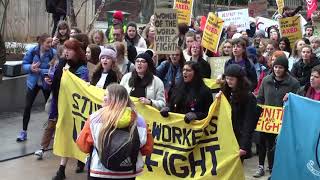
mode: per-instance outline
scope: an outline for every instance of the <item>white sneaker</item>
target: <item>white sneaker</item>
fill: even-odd
[[[37,155],[37,160],[42,160],[43,158],[44,151],[41,149],[39,150],[37,150],[34,154],[36,157]]]

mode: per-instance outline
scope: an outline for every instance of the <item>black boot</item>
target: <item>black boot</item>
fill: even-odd
[[[66,178],[65,173],[65,167],[66,166],[60,165],[59,169],[56,174],[52,179],[53,180],[64,180]]]
[[[77,165],[77,167],[75,171],[76,173],[80,173],[84,172],[85,163],[82,162],[78,160]]]

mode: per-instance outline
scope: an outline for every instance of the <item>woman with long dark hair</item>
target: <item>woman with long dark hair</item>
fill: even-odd
[[[125,35],[125,39],[128,44],[139,48],[143,48],[146,49],[147,47],[146,40],[145,42],[144,38],[139,35],[137,29],[137,24],[134,22],[129,22],[127,25],[126,33]]]
[[[135,70],[124,75],[120,83],[122,85],[126,88],[130,96],[137,97],[143,104],[150,105],[158,109],[160,109],[165,106],[164,87],[163,82],[156,75],[155,77],[156,70],[154,66],[154,63],[152,59],[152,55],[153,55],[151,51],[147,51],[147,52],[140,54],[136,57],[135,64]]]
[[[240,158],[243,160],[246,156],[250,154],[251,150],[251,139],[259,117],[260,116],[259,112],[257,108],[257,102],[255,96],[251,93],[250,82],[246,76],[246,72],[240,65],[236,64],[230,64],[226,69],[224,73],[225,78],[225,82],[222,87],[221,92],[225,95],[229,102],[231,106],[232,112],[232,120],[233,128],[235,135],[240,147]]]
[[[201,76],[200,67],[198,63],[191,61],[185,63],[183,67],[183,81],[174,88],[167,107],[161,108],[160,114],[165,117],[168,117],[168,111],[172,112],[186,114],[184,119],[187,124],[194,120],[201,120],[205,118],[208,114],[209,108],[213,101],[212,95],[210,90],[204,83]]]
[[[279,44],[279,48],[281,51],[285,51],[285,52],[289,53],[289,57],[291,56],[292,50],[291,48],[289,39],[286,37],[282,37],[281,39],[280,37]]]
[[[53,59],[57,52],[51,47],[52,39],[49,34],[43,34],[38,37],[38,45],[30,49],[26,54],[23,59],[22,66],[24,71],[28,73],[27,80],[27,88],[26,97],[25,102],[26,100],[23,116],[23,127],[18,136],[16,140],[17,142],[21,142],[27,140],[27,130],[30,118],[30,115],[33,103],[40,89],[42,90],[46,102],[50,95],[50,88],[46,86],[45,80],[44,79],[48,73],[49,67],[49,62]]]
[[[92,152],[91,160],[90,158],[89,180],[116,179],[121,179],[134,180],[136,176],[140,175],[143,170],[143,161],[142,156],[151,154],[153,147],[153,141],[151,133],[148,131],[146,121],[135,111],[135,106],[131,100],[126,90],[123,86],[116,84],[112,84],[107,87],[104,99],[104,103],[103,107],[89,117],[84,126],[77,140],[77,144],[81,151],[88,153]],[[104,146],[106,141],[111,142],[113,141],[112,136],[118,128],[132,128],[132,127],[137,129],[138,141],[140,142],[138,146],[139,150],[135,161],[132,157],[130,162],[134,163],[135,170],[121,171],[116,171],[108,169],[103,163],[102,154],[106,148],[113,148]],[[134,141],[136,131],[129,131],[130,141]]]
[[[53,47],[57,47],[59,45],[63,45],[65,41],[69,39],[70,37],[70,29],[68,23],[65,21],[60,21],[57,26],[57,31],[56,29],[55,36],[53,38],[52,45]]]
[[[254,90],[257,84],[257,75],[253,63],[248,60],[246,50],[246,44],[243,40],[239,38],[240,39],[235,39],[232,44],[233,46],[232,50],[231,59],[229,59],[225,64],[225,68],[224,66],[225,72],[228,67],[228,66],[232,64],[236,64],[240,66],[245,70],[247,78],[250,80],[251,86],[251,90]]]

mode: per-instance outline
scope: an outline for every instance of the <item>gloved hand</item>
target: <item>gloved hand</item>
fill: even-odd
[[[161,116],[163,117],[167,117],[170,115],[168,114],[170,110],[169,107],[163,107],[160,111]]]
[[[185,114],[185,118],[184,119],[185,123],[189,124],[191,121],[196,119],[197,118],[196,114],[192,112],[189,112]]]

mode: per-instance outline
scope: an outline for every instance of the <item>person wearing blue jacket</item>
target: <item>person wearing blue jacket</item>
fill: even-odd
[[[168,102],[170,98],[172,91],[176,85],[176,84],[180,83],[183,79],[182,70],[184,65],[186,61],[183,55],[183,52],[181,48],[177,48],[176,52],[175,53],[170,55],[170,59],[162,62],[156,69],[156,73],[159,78],[163,81],[165,90],[165,94],[166,102]]]
[[[27,131],[28,125],[30,118],[30,114],[33,103],[39,91],[42,89],[46,102],[50,94],[50,90],[48,86],[46,86],[44,79],[48,72],[49,67],[49,63],[56,53],[56,51],[51,47],[52,39],[49,34],[43,34],[38,37],[38,45],[30,49],[26,54],[23,59],[23,70],[28,73],[27,79],[27,83],[26,102],[24,110],[23,119],[23,128],[18,135],[17,142],[21,142],[27,140]]]

